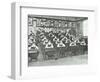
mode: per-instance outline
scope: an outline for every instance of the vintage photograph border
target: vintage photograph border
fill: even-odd
[[[19,76],[16,74],[16,67],[17,65],[16,65],[16,56],[12,56],[14,59],[12,59],[12,62],[15,63],[15,66],[11,66],[12,67],[12,78],[17,79],[17,76],[18,76],[18,78],[22,76],[22,54],[21,53],[22,50],[21,50],[22,46],[21,46],[21,41],[22,41],[21,34],[22,33],[21,21],[23,20],[21,19],[22,13],[21,12],[22,12],[22,8],[36,8],[36,9],[52,9],[52,10],[65,10],[66,11],[66,10],[69,10],[69,11],[84,11],[84,12],[88,12],[89,11],[89,12],[95,12],[95,9],[93,9],[91,10],[91,9],[88,8],[88,9],[75,9],[73,8],[73,9],[70,9],[70,8],[67,9],[67,8],[49,8],[49,7],[34,7],[29,5],[28,6],[26,6],[20,3],[17,3],[18,5],[17,7],[19,7],[19,9],[20,11],[19,12],[20,13],[20,18],[19,18],[20,19],[19,22],[20,22],[20,26],[19,26],[20,27],[20,36],[19,36],[19,39],[20,39],[20,47],[19,50],[20,50],[20,56],[19,56],[20,61],[19,61],[19,69],[20,71],[19,71]],[[16,30],[15,30],[17,28],[16,25],[11,25],[13,26],[16,27],[14,30],[11,30],[16,32]],[[12,5],[14,5],[14,8],[17,8],[15,7],[16,6],[16,3],[12,3]],[[18,13],[18,12],[16,12],[16,9],[15,11],[14,14]],[[14,50],[15,51],[14,53],[15,53],[15,54],[18,55],[18,54],[16,54],[16,50]],[[14,18],[11,18],[15,20],[14,18],[16,18],[16,16]],[[14,24],[16,24],[16,21],[14,21],[15,23]],[[14,47],[16,43],[14,44]],[[12,55],[14,55],[13,53]],[[88,9],[90,9],[88,10]],[[12,9],[13,10],[13,9]],[[13,14],[13,13],[12,13]],[[15,60],[14,60],[15,59]],[[17,68],[18,69],[18,68]]]

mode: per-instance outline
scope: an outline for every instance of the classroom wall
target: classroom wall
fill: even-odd
[[[84,36],[88,36],[88,20],[84,20],[86,21],[83,21],[83,34]]]

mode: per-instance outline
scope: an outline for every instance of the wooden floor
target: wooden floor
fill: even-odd
[[[40,61],[34,62],[34,61],[29,63],[29,66],[46,66],[59,65],[74,65],[83,64],[87,64],[88,62],[88,55],[79,55],[77,56],[67,57],[58,59],[56,60],[52,60]]]

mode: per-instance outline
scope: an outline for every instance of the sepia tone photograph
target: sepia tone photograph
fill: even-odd
[[[88,17],[65,16],[61,16],[37,15],[30,14],[27,18],[28,20],[28,34],[27,38],[28,43],[27,48],[28,46],[28,65],[29,67],[36,66],[46,66],[63,65],[75,65],[88,64]]]

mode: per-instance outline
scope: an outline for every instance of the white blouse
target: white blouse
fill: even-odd
[[[59,41],[61,42],[57,44],[57,47],[65,47],[65,43],[64,45],[62,41]]]
[[[54,47],[52,43],[50,41],[46,44],[45,48],[53,48]]]

